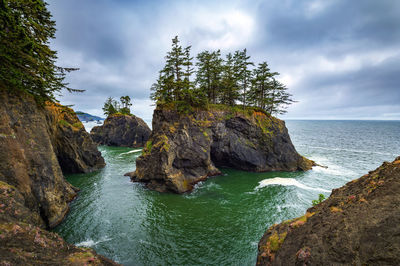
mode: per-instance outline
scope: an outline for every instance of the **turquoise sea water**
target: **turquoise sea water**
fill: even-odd
[[[122,174],[135,169],[135,158],[141,154],[140,150],[112,147],[99,147],[107,163],[106,168],[94,173],[67,176],[68,181],[81,189],[79,196],[71,205],[71,212],[63,223],[54,230],[59,233],[70,243],[94,248],[97,252],[125,265],[255,265],[257,244],[264,231],[271,225],[303,214],[311,205],[311,201],[318,198],[318,194],[322,193],[328,196],[332,188],[337,188],[377,167],[384,161],[390,161],[400,154],[400,121],[286,121],[293,142],[298,152],[322,165],[328,166],[328,169],[317,167],[307,172],[287,173],[283,172],[263,173],[250,173],[228,169],[222,169],[225,175],[212,178],[199,184],[192,193],[183,195],[163,194],[145,189],[141,184],[131,182]]]

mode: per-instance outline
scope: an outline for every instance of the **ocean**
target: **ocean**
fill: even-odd
[[[379,166],[385,161],[391,161],[400,154],[400,121],[286,121],[290,136],[298,152],[308,158],[328,168],[315,167],[309,172],[290,172],[252,173],[228,169],[221,169],[224,175],[211,178],[198,184],[193,192],[181,195],[160,193],[147,190],[140,184],[131,182],[122,174],[135,170],[135,160],[141,153],[140,149],[100,146],[99,148],[108,164],[103,170],[88,174],[68,175],[66,180],[81,189],[79,196],[71,205],[71,211],[64,222],[54,229],[70,243],[93,248],[99,253],[124,265],[255,265],[258,241],[269,226],[304,214],[320,193],[328,197],[332,189],[337,188]]]

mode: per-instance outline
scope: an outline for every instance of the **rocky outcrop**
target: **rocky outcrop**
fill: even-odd
[[[83,126],[76,117],[72,110],[63,106],[54,104],[39,108],[32,97],[10,94],[1,89],[0,91],[0,143],[0,181],[15,187],[24,198],[24,205],[33,212],[39,214],[44,223],[49,227],[53,227],[62,221],[69,209],[68,204],[76,195],[76,190],[64,179],[62,171],[74,173],[90,171],[104,166],[104,161],[97,149],[96,145],[92,142],[88,133],[84,131]]]
[[[221,174],[217,167],[225,166],[248,171],[287,171],[308,170],[313,166],[313,162],[299,155],[296,151],[290,139],[284,122],[271,116],[250,109],[243,111],[228,108],[222,106],[209,111],[201,110],[189,115],[183,115],[173,110],[158,107],[154,112],[153,119],[153,131],[141,155],[136,162],[136,171],[128,174],[132,180],[146,183],[148,188],[160,191],[169,191],[180,193],[190,191],[194,184],[210,176]]]
[[[97,148],[97,146],[86,131],[83,125],[72,109],[58,104],[48,104],[46,107],[46,118],[51,139],[54,151],[56,155],[61,168],[64,173],[85,173],[100,169],[105,166],[104,160]]]
[[[264,235],[258,245],[258,252],[257,265],[400,265],[400,156],[391,163],[386,162],[381,166],[358,179],[351,181],[341,188],[333,190],[331,196],[326,200],[314,207],[310,208],[304,216],[275,225],[271,226]]]
[[[0,265],[84,265],[117,265],[117,264],[102,256],[91,249],[83,248],[79,248],[67,243],[59,236],[55,233],[49,232],[43,229],[44,224],[38,213],[32,211],[25,206],[23,196],[15,187],[0,181]]]
[[[0,151],[0,265],[36,265],[40,264],[63,265],[83,265],[87,264],[104,265],[115,265],[117,264],[97,254],[92,249],[78,248],[65,242],[60,236],[43,229],[53,227],[62,221],[69,209],[68,203],[76,196],[77,189],[64,180],[63,171],[71,173],[86,172],[104,167],[104,161],[90,137],[81,124],[72,109],[56,104],[48,104],[44,106],[38,106],[31,96],[25,95],[16,95],[0,88]]]
[[[140,118],[133,115],[128,115],[116,114],[108,116],[103,125],[95,127],[91,130],[91,136],[94,141],[101,145],[116,146],[131,147],[135,148],[139,147],[143,147],[147,141],[151,133],[151,131],[147,124]]]

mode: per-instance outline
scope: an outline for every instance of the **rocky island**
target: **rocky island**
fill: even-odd
[[[257,265],[400,265],[400,241],[399,227],[400,221],[400,156],[390,163],[386,162],[381,166],[358,179],[352,181],[340,188],[333,190],[331,196],[326,200],[312,208],[308,209],[304,216],[290,220],[271,226],[266,232],[258,244],[258,250]]]
[[[268,171],[304,171],[312,168],[314,162],[307,159],[297,153],[291,141],[284,122],[263,112],[248,108],[244,111],[241,109],[224,106],[215,106],[209,110],[199,110],[190,115],[184,115],[172,109],[158,107],[154,112],[153,119],[153,131],[141,155],[136,162],[136,171],[128,174],[133,181],[139,181],[145,183],[148,188],[163,192],[168,191],[178,193],[190,191],[196,183],[208,177],[221,174],[217,167],[229,167],[242,170],[259,172]]]
[[[145,122],[140,118],[134,115],[122,114],[114,114],[108,116],[103,125],[94,127],[91,131],[90,134],[93,140],[100,145],[115,146],[130,147],[134,148],[143,147],[149,138],[151,130]]]

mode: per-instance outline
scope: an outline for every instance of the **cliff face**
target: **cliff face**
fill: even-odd
[[[111,115],[104,121],[104,125],[95,127],[91,131],[91,136],[94,141],[101,145],[115,146],[132,147],[143,147],[147,141],[151,133],[151,131],[147,124],[140,118],[133,115],[132,116],[126,115]]]
[[[104,161],[90,137],[81,124],[72,110],[57,104],[53,104],[42,107],[38,107],[32,97],[10,94],[0,89],[0,160],[0,265],[36,265],[40,264],[63,265],[117,265],[117,264],[97,254],[93,250],[85,248],[78,248],[65,242],[61,237],[42,228],[53,227],[62,221],[69,209],[68,204],[76,195],[76,189],[64,180],[62,171],[67,172],[86,172],[105,166]]]
[[[0,148],[0,180],[16,188],[24,199],[24,205],[31,211],[40,215],[43,223],[52,228],[60,222],[68,211],[68,204],[76,195],[75,189],[68,183],[64,179],[62,171],[67,172],[87,172],[104,166],[104,161],[90,137],[71,109],[57,105],[46,106],[45,108],[38,107],[31,97],[11,95],[1,90],[0,95]]]
[[[175,111],[157,108],[154,112],[153,119],[153,131],[142,154],[136,161],[136,172],[126,174],[131,176],[132,180],[146,183],[148,188],[160,191],[169,191],[180,193],[192,190],[194,184],[210,176],[221,174],[216,167],[225,166],[248,171],[288,171],[307,170],[312,167],[313,162],[299,155],[292,144],[287,130],[283,121],[266,115],[260,112],[249,111],[243,112],[236,112],[229,110],[199,111],[192,115],[181,115]]]
[[[306,215],[271,227],[266,232],[259,243],[257,265],[400,265],[400,236],[399,232],[400,216],[400,156],[394,162],[385,164],[358,179],[352,181],[340,188],[334,190],[329,198],[313,208],[308,209]]]

